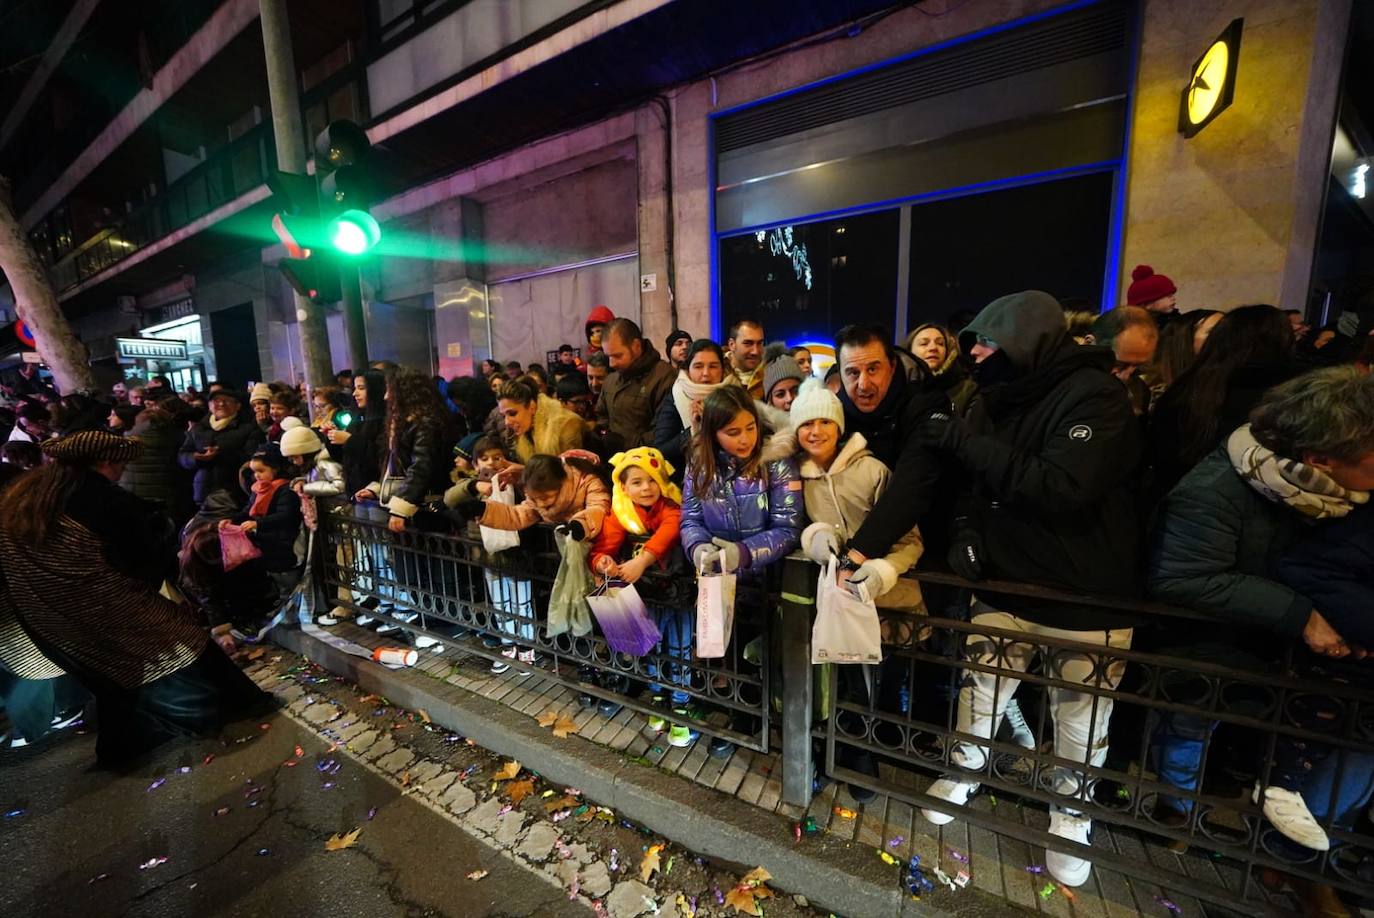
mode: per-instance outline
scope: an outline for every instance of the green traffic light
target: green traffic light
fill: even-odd
[[[329,235],[332,247],[343,254],[354,256],[362,255],[375,246],[382,236],[378,222],[367,211],[357,210],[348,210],[341,214],[331,222]]]

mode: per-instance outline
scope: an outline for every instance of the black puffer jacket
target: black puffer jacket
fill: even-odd
[[[187,432],[179,453],[181,467],[194,471],[193,499],[198,507],[212,491],[227,490],[236,494],[241,493],[239,470],[264,441],[264,434],[251,417],[240,411],[223,430],[214,431],[208,417],[199,422]],[[194,454],[214,445],[219,447],[219,452],[211,459],[204,461],[196,459]]]
[[[178,424],[170,414],[153,405],[140,413],[128,435],[142,441],[143,449],[141,455],[127,464],[119,482],[121,487],[139,497],[158,504],[179,525],[187,520],[193,512],[190,475],[179,465],[178,454],[185,437],[184,425]]]
[[[450,484],[449,473],[452,467],[452,443],[446,426],[439,419],[417,418],[402,425],[386,455],[381,458],[382,486],[377,492],[384,500],[391,515],[407,518],[413,517],[428,497],[443,494]]]
[[[1143,450],[1139,428],[1123,386],[1110,374],[1115,359],[1109,349],[1076,345],[1067,335],[1060,305],[1047,294],[1031,291],[994,300],[965,330],[966,350],[981,336],[998,344],[1011,366],[1012,380],[983,388],[970,404],[967,433],[954,452],[973,480],[964,507],[983,542],[985,577],[1028,582],[1070,592],[1131,597],[1141,595],[1139,528],[1132,486]],[[1095,630],[1132,626],[1137,618],[1104,608],[990,593],[986,601],[1015,615],[1044,625],[1072,630]]]
[[[1310,600],[1315,608],[1347,642],[1369,649],[1374,647],[1374,506],[1363,505],[1341,519],[1316,522],[1306,529],[1279,562],[1277,572],[1282,582]]]
[[[239,524],[253,518],[258,525],[249,537],[262,553],[262,565],[268,572],[283,572],[293,570],[298,564],[294,549],[302,521],[301,499],[288,485],[279,488],[273,496],[267,513],[260,517],[250,517],[250,511],[256,495],[250,494],[245,510],[234,517],[234,521]]]
[[[365,416],[348,427],[349,439],[340,447],[329,445],[332,454],[337,451],[344,471],[345,494],[349,497],[379,479],[381,473],[379,457],[384,427],[384,419]]]
[[[917,436],[920,425],[935,411],[950,411],[950,398],[921,362],[904,350],[895,349],[898,357],[898,367],[888,392],[875,410],[867,413],[855,407],[844,387],[838,393],[844,412],[846,434],[861,433],[867,442],[869,450],[894,472],[889,486],[850,541],[850,547],[869,557],[883,557],[920,522],[935,501],[944,466],[938,454]]]

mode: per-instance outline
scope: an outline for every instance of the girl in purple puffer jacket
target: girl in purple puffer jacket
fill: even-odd
[[[759,574],[766,566],[780,560],[797,546],[803,524],[804,508],[802,486],[794,460],[789,455],[765,456],[763,426],[753,399],[739,386],[725,386],[711,393],[704,402],[699,430],[695,435],[686,473],[680,537],[685,552],[699,570],[737,572],[746,576]]]

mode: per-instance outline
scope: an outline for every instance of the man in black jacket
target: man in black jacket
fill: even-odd
[[[1068,335],[1060,305],[1048,293],[1029,291],[994,300],[964,331],[960,340],[975,362],[981,390],[971,404],[966,425],[948,414],[936,415],[922,427],[922,440],[956,459],[970,477],[970,487],[956,519],[950,562],[965,577],[1026,581],[1069,592],[1131,596],[1140,595],[1138,527],[1130,485],[1141,455],[1140,431],[1124,389],[1111,374],[1115,358],[1107,348],[1076,345]],[[979,663],[1024,672],[1036,653],[1035,637],[1064,639],[1116,648],[1129,648],[1134,619],[1106,608],[988,592],[976,597],[972,611],[975,624],[1028,634],[1029,643],[999,646],[985,635],[970,635],[968,651]],[[1050,687],[1057,757],[1101,767],[1105,760],[1112,701],[1107,697]],[[992,737],[1019,681],[970,670],[960,691],[959,731]],[[1122,661],[1062,653],[1050,662],[1056,678],[1114,691],[1125,667]],[[1092,821],[1074,808],[1054,807],[1049,832],[1086,846]],[[1067,886],[1082,885],[1091,870],[1088,860],[1050,850],[1045,861],[1052,875]],[[928,793],[961,806],[979,786],[966,774],[938,780]],[[953,763],[976,772],[988,764],[988,748],[961,742],[952,752]],[[1088,792],[1089,781],[1072,768],[1056,769],[1055,791],[1082,799]],[[938,825],[951,821],[954,810],[925,812]]]
[[[238,504],[241,487],[238,472],[264,441],[264,433],[251,417],[245,418],[241,409],[243,396],[237,389],[227,387],[215,393],[210,402],[210,414],[187,432],[178,456],[181,467],[194,472],[193,499],[198,508],[213,491],[223,490],[235,495],[233,503]]]
[[[842,328],[833,339],[843,387],[838,394],[844,411],[846,432],[861,432],[873,454],[893,471],[892,482],[848,544],[849,561],[860,566],[869,558],[881,558],[924,517],[933,502],[942,470],[940,456],[917,436],[922,423],[934,412],[950,412],[950,399],[934,381],[924,363],[891,344],[891,336],[883,326],[855,324]],[[863,579],[860,572],[853,579]]]

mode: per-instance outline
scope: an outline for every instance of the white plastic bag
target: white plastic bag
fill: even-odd
[[[880,621],[873,601],[863,602],[838,583],[838,561],[833,556],[820,573],[816,601],[817,611],[812,638],[812,663],[880,663],[882,658]]]
[[[732,573],[707,574],[698,570],[697,591],[696,639],[697,656],[701,658],[716,658],[725,657],[733,627],[736,585],[736,575]]]
[[[484,526],[479,526],[484,548],[488,554],[494,554],[507,549],[518,547],[520,543],[520,537],[518,531],[495,529]],[[514,489],[509,486],[495,486],[488,500],[510,506],[516,506]]]

